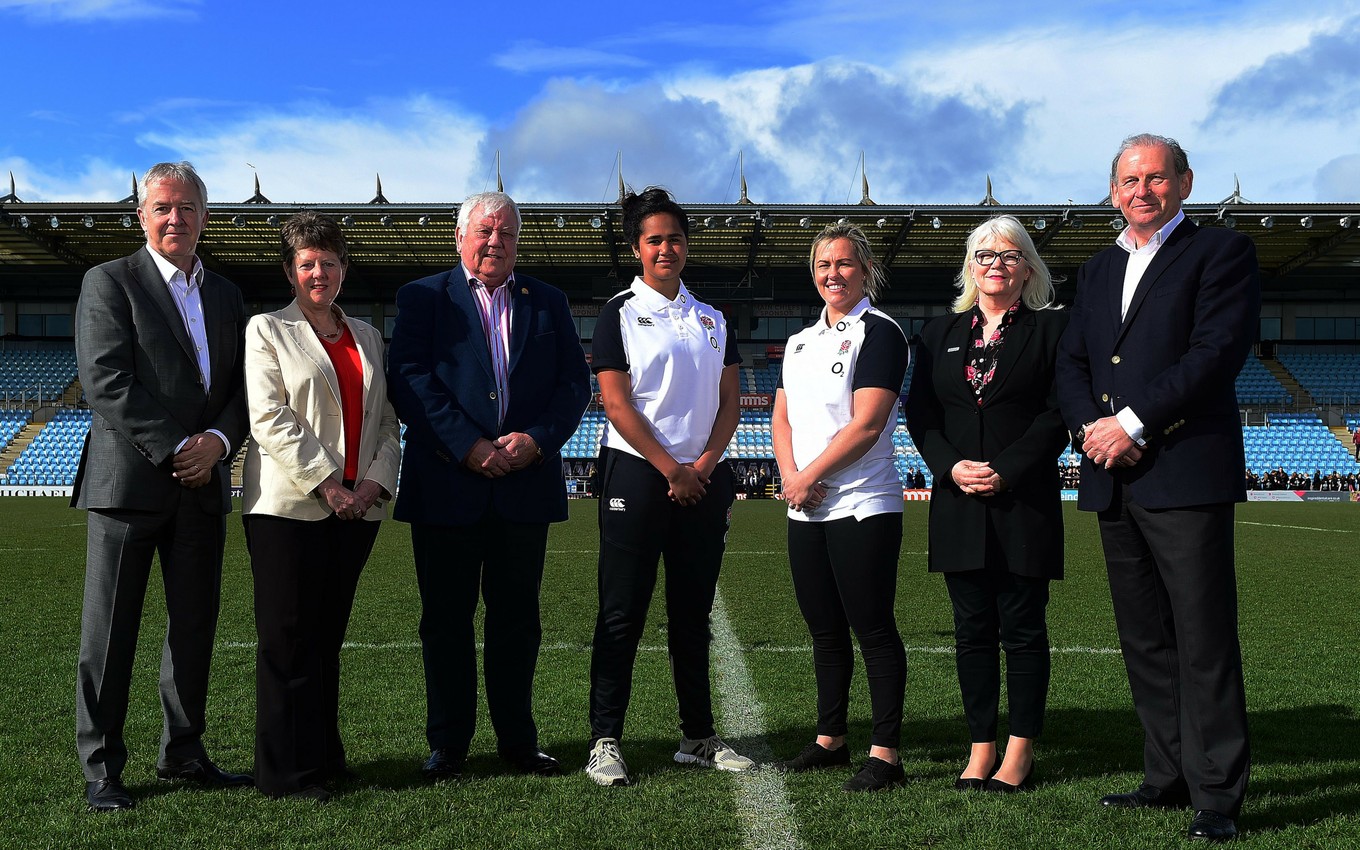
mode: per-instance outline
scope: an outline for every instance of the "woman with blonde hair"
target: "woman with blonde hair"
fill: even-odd
[[[906,407],[909,431],[934,477],[929,516],[929,570],[944,573],[954,612],[957,672],[972,744],[969,762],[955,784],[959,790],[1017,791],[1030,785],[1034,768],[1033,742],[1042,729],[1050,671],[1046,611],[1050,582],[1063,576],[1063,531],[1058,460],[1070,439],[1059,411],[1055,382],[1055,354],[1069,314],[1056,308],[1050,275],[1023,225],[1010,215],[984,221],[968,236],[953,313],[934,319],[923,328]],[[1010,736],[1002,759],[996,744],[1000,687],[999,648],[1005,649]]]

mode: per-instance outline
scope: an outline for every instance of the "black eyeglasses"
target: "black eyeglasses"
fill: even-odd
[[[1022,252],[1015,250],[999,252],[988,250],[978,250],[973,253],[973,260],[981,266],[991,266],[999,259],[1006,267],[1014,267],[1024,259]]]

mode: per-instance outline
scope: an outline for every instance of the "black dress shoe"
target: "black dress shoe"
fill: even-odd
[[[956,780],[954,786],[955,790],[960,791],[980,791],[985,789],[988,781],[999,768],[1001,764],[1001,758],[999,754],[995,757],[993,764],[986,777],[961,777]]]
[[[422,772],[426,780],[434,782],[448,780],[456,780],[462,777],[465,760],[465,756],[456,754],[450,749],[439,748],[432,751],[422,768]]]
[[[1133,792],[1106,795],[1100,799],[1100,804],[1105,807],[1118,808],[1143,808],[1147,807],[1166,808],[1181,808],[1189,805],[1189,796],[1187,791],[1180,787],[1164,789],[1145,783]]]
[[[89,810],[93,812],[113,811],[133,808],[135,804],[134,800],[118,778],[107,778],[95,781],[87,781],[85,792]]]
[[[207,758],[178,763],[157,768],[156,772],[159,779],[166,781],[182,781],[213,788],[237,787],[253,786],[254,782],[252,775],[231,773],[222,770]]]
[[[332,796],[331,792],[321,786],[308,786],[296,791],[283,795],[281,799],[319,804],[323,804],[329,802]]]
[[[562,772],[561,765],[557,759],[535,747],[524,749],[501,752],[501,757],[512,765],[516,771],[523,774],[543,776],[560,776]]]
[[[1032,762],[1029,770],[1019,783],[1014,785],[993,777],[988,779],[984,787],[984,791],[992,793],[1008,794],[1032,789],[1032,780],[1034,772],[1034,766]]]
[[[1194,840],[1200,840],[1212,843],[1226,842],[1235,839],[1238,833],[1235,821],[1231,818],[1218,812],[1210,810],[1198,810],[1187,832],[1187,838]]]

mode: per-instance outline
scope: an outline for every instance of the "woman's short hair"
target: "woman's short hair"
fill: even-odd
[[[969,267],[974,253],[985,243],[1003,241],[1017,247],[1032,272],[1023,285],[1021,299],[1028,308],[1036,310],[1054,306],[1055,293],[1049,269],[1039,255],[1033,241],[1022,223],[1015,216],[1003,215],[985,220],[972,231],[966,240],[963,265],[955,280],[955,285],[960,293],[951,307],[955,313],[967,312],[977,304],[978,291]]]
[[[331,217],[312,210],[302,210],[286,220],[280,228],[282,260],[286,270],[291,274],[295,257],[299,251],[308,249],[330,251],[336,254],[342,265],[347,265],[348,259],[347,243],[340,225]]]
[[[864,291],[871,302],[876,302],[888,285],[886,272],[876,260],[867,237],[859,227],[849,223],[839,222],[827,226],[815,237],[812,243],[809,256],[809,267],[815,279],[817,255],[819,251],[825,244],[838,239],[847,239],[850,243],[855,257],[865,274]]]
[[[688,240],[689,226],[688,216],[665,188],[657,186],[648,186],[640,193],[634,193],[630,188],[620,201],[623,215],[622,224],[625,240],[630,245],[636,247],[639,243],[645,219],[654,214],[671,214]]]

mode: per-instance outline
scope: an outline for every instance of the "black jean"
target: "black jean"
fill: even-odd
[[[867,672],[873,720],[871,745],[896,749],[900,745],[907,659],[894,614],[897,571],[902,533],[902,514],[894,512],[858,519],[851,517],[826,521],[788,521],[788,549],[796,598],[812,637],[814,666],[818,697],[818,734],[836,737],[847,734],[848,697],[855,663],[850,631],[858,640]]]

